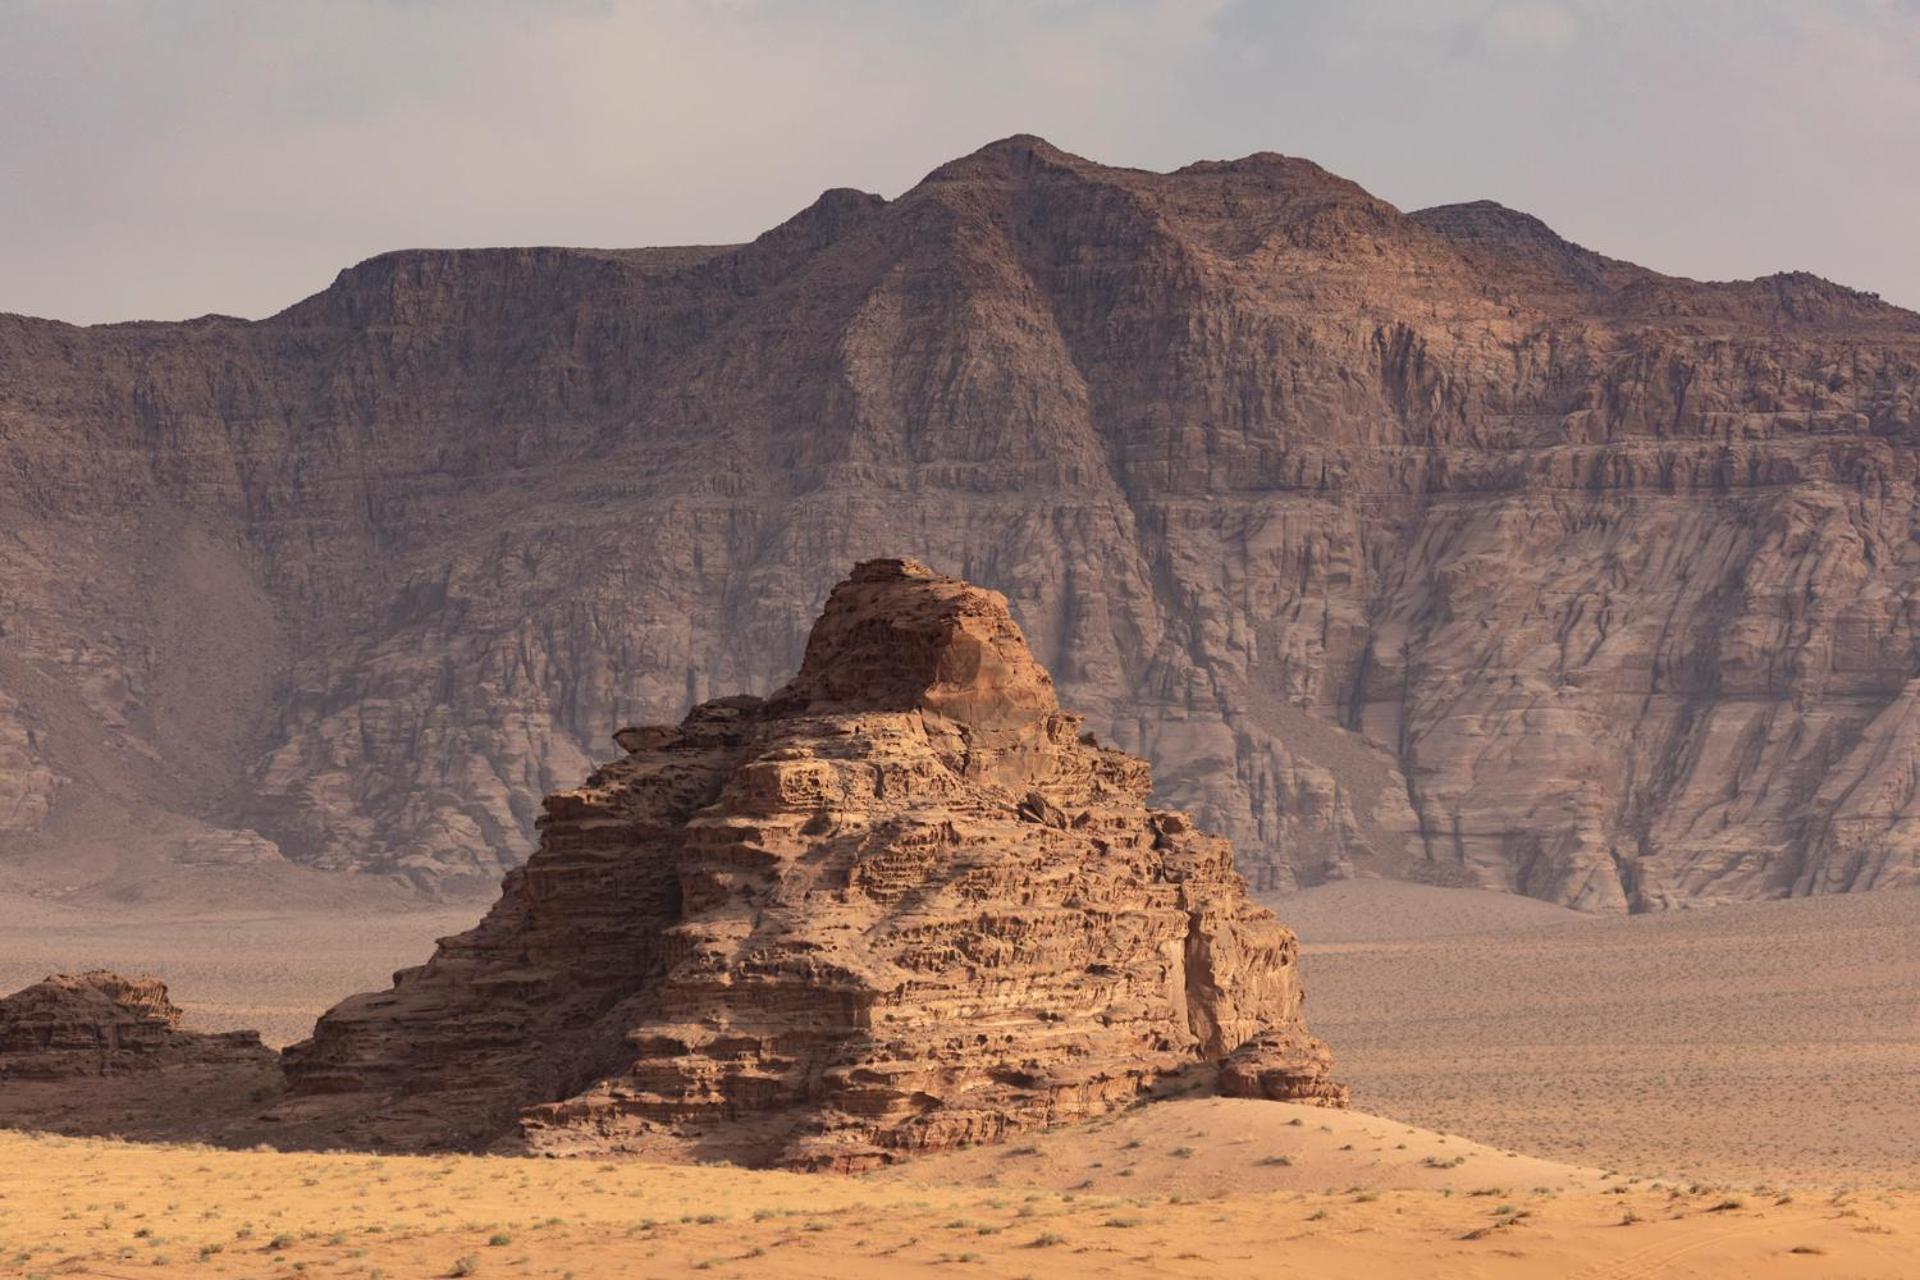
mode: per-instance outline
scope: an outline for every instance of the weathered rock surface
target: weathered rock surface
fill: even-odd
[[[1595,910],[1870,888],[1920,881],[1920,788],[1914,787],[1920,317],[1803,274],[1721,285],[1674,279],[1570,245],[1535,220],[1484,202],[1405,214],[1308,162],[1265,154],[1163,174],[1108,168],[1017,137],[942,167],[895,201],[839,190],[749,245],[681,250],[404,252],[367,261],[279,317],[88,328],[0,316],[0,849],[53,881],[198,853],[144,821],[164,809],[309,866],[374,870],[442,888],[489,884],[529,843],[541,796],[581,776],[606,733],[739,689],[765,695],[792,667],[827,586],[847,562],[907,550],[1003,591],[1069,700],[1103,738],[1158,762],[1160,797],[1228,835],[1263,886],[1371,873],[1516,891]]]
[[[197,1033],[180,1030],[181,1012],[170,1000],[165,985],[154,978],[126,978],[103,970],[75,975],[55,975],[0,1000],[0,1081],[77,1079],[176,1068],[267,1066],[278,1058],[254,1032]]]
[[[1324,1047],[1301,1024],[1295,937],[1247,897],[1227,842],[1197,832],[1184,814],[1149,808],[1146,762],[1095,743],[1065,711],[1000,596],[904,560],[866,562],[833,591],[796,678],[768,698],[732,697],[699,705],[678,725],[622,730],[623,757],[547,801],[541,846],[478,929],[445,941],[429,965],[399,974],[391,991],[353,998],[322,1018],[312,1039],[287,1051],[290,1124],[337,1114],[359,1142],[488,1144],[510,1135],[534,1148],[715,1156],[756,1164],[855,1170],[918,1151],[976,1143],[1129,1105],[1170,1081],[1216,1083],[1249,1096],[1345,1103]]]

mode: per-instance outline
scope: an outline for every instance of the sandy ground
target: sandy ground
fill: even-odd
[[[1919,1197],[1920,1080],[1920,893],[1893,893],[1742,906],[1631,919],[1588,917],[1500,894],[1354,881],[1274,901],[1305,939],[1310,1023],[1331,1042],[1361,1111],[1346,1113],[1202,1097],[1172,1102],[1006,1146],[947,1154],[856,1180],[686,1167],[476,1158],[414,1159],[227,1151],[0,1131],[0,1276],[609,1276],[682,1274],[855,1277],[909,1274],[1336,1277],[1920,1277]],[[257,1025],[277,1044],[301,1037],[322,1007],[428,955],[434,938],[471,924],[479,907],[299,916],[66,907],[0,894],[0,986],[11,989],[55,969],[101,966],[160,972],[201,1029]]]
[[[1564,925],[1596,923],[1596,917],[1555,904],[1516,895],[1475,889],[1454,889],[1375,879],[1340,881],[1289,895],[1257,895],[1304,939],[1313,943],[1400,940],[1520,931]]]
[[[1196,1096],[1145,1105],[1082,1125],[1062,1127],[1007,1144],[961,1150],[923,1158],[871,1175],[867,1180],[1126,1196],[1151,1195],[1203,1198],[1278,1191],[1335,1194],[1346,1188],[1439,1191],[1463,1194],[1531,1190],[1540,1193],[1602,1190],[1620,1180],[1608,1172],[1525,1156],[1359,1112],[1209,1096]]]
[[[1920,895],[1903,891],[1732,906],[1654,916],[1597,918],[1566,913],[1542,927],[1523,927],[1537,905],[1483,893],[1359,881],[1272,902],[1303,936],[1309,1023],[1330,1045],[1360,1108],[1546,1157],[1668,1176],[1920,1186]],[[1451,920],[1462,932],[1418,937],[1436,920]],[[1420,929],[1393,923],[1425,901]],[[1378,920],[1402,936],[1376,937]]]
[[[1722,1188],[1665,1186],[1566,1170],[1549,1183],[1462,1174],[1491,1151],[1427,1173],[1452,1185],[1402,1189],[1360,1181],[1381,1153],[1356,1158],[1327,1143],[1408,1142],[1403,1158],[1456,1147],[1362,1115],[1332,1117],[1272,1104],[1238,1104],[1267,1113],[1254,1127],[1233,1106],[1171,1102],[1128,1158],[1152,1189],[1113,1194],[1019,1186],[955,1185],[912,1175],[857,1178],[647,1165],[466,1157],[432,1159],[230,1152],[0,1133],[0,1272],[31,1277],[81,1276],[606,1277],[683,1275],[850,1278],[909,1275],[1410,1278],[1854,1277],[1881,1280],[1920,1275],[1920,1205],[1911,1194],[1729,1193]],[[1242,1169],[1271,1169],[1325,1189],[1219,1189],[1201,1175],[1192,1191],[1172,1190],[1197,1160],[1162,1145],[1173,1131],[1215,1125],[1251,1140],[1234,1147]]]

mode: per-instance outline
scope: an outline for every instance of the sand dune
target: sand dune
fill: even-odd
[[[1355,1167],[1348,1154],[1273,1140],[1299,1156],[1299,1176],[1329,1189],[1097,1192],[962,1185],[892,1175],[863,1179],[689,1167],[468,1157],[435,1159],[227,1152],[0,1133],[0,1222],[10,1274],[49,1277],[330,1275],[351,1277],[724,1275],[847,1279],[907,1275],[1049,1276],[1476,1277],[1848,1277],[1888,1280],[1920,1274],[1920,1207],[1910,1195],[1751,1194],[1610,1180],[1572,1171],[1538,1186],[1510,1178],[1424,1191],[1340,1184]],[[1240,1123],[1236,1110],[1169,1102],[1154,1124]],[[1400,1126],[1355,1115],[1339,1119],[1335,1135],[1390,1137]],[[1157,1178],[1182,1157],[1158,1151],[1138,1158]],[[1053,1146],[1049,1159],[1065,1159],[1076,1139]],[[1268,1149],[1265,1137],[1239,1150]]]
[[[1598,1189],[1610,1184],[1601,1171],[1523,1156],[1365,1113],[1242,1099],[1196,1097],[1149,1104],[1085,1125],[1061,1127],[1020,1143],[960,1150],[910,1162],[877,1174],[877,1180],[1133,1196],[1142,1194],[1204,1197],[1285,1191],[1335,1192],[1342,1188],[1466,1192],[1489,1187],[1535,1189],[1554,1192]]]

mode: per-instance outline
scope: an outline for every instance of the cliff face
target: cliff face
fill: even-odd
[[[1665,277],[1570,245],[1533,219],[1484,203],[1405,215],[1307,162],[1267,154],[1160,174],[1106,168],[1017,137],[945,166],[896,201],[837,191],[748,246],[683,250],[406,252],[372,260],[274,319],[90,328],[0,317],[0,818],[18,858],[63,853],[131,814],[118,845],[176,861],[273,861],[398,873],[434,886],[484,885],[528,848],[540,796],[587,772],[592,747],[619,723],[666,720],[720,692],[769,692],[792,664],[837,565],[906,549],[1004,592],[1066,698],[1104,739],[1160,762],[1159,797],[1231,836],[1260,885],[1367,872],[1507,889],[1601,911],[1916,882],[1915,444],[1920,423],[1920,317],[1805,275],[1713,286]]]
[[[906,561],[869,561],[833,591],[797,677],[767,699],[734,696],[697,706],[681,724],[621,730],[626,756],[547,800],[540,847],[477,929],[444,942],[430,964],[397,975],[394,988],[337,1006],[285,1060],[294,1101],[278,1117],[366,1142],[396,1146],[522,1142],[535,1148],[721,1157],[745,1163],[858,1170],[914,1152],[978,1143],[1127,1106],[1171,1078],[1253,1096],[1344,1104],[1326,1049],[1303,1028],[1294,936],[1248,899],[1226,842],[1196,832],[1185,814],[1146,808],[1146,763],[1083,736],[998,596]]]

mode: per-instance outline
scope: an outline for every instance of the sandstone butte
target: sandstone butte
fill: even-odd
[[[0,873],[41,893],[209,897],[247,884],[322,893],[301,868],[366,871],[444,893],[487,892],[531,844],[541,796],[582,777],[607,733],[737,691],[766,695],[792,670],[825,591],[850,562],[907,551],[1004,593],[1064,695],[1104,741],[1157,762],[1158,799],[1231,838],[1258,889],[1373,874],[1512,891],[1603,912],[1920,882],[1920,538],[1920,316],[1803,273],[1716,284],[1669,277],[1571,244],[1529,216],[1484,201],[1406,213],[1305,160],[1266,153],[1157,173],[1104,166],[1019,136],[939,167],[897,199],[838,189],[749,244],[666,249],[408,250],[371,259],[277,316],[91,327],[0,315]]]
[[[75,975],[56,975],[0,999],[0,1085],[21,1080],[69,1080],[192,1067],[228,1068],[272,1063],[277,1056],[251,1031],[204,1034],[180,1030],[181,1010],[171,1002],[166,986],[154,978],[126,978],[103,970]]]
[[[1226,841],[1198,832],[1184,814],[1149,807],[1146,762],[1095,742],[1066,711],[999,595],[902,560],[863,563],[831,593],[796,677],[769,697],[729,696],[698,705],[677,725],[621,730],[622,757],[547,800],[539,847],[475,930],[443,941],[428,965],[398,973],[393,989],[344,1001],[284,1056],[291,1095],[272,1117],[290,1129],[332,1132],[357,1145],[442,1145],[720,1159],[755,1165],[851,1170],[1102,1114],[1176,1087],[1345,1106],[1326,1048],[1303,1027],[1295,937],[1248,897]]]

